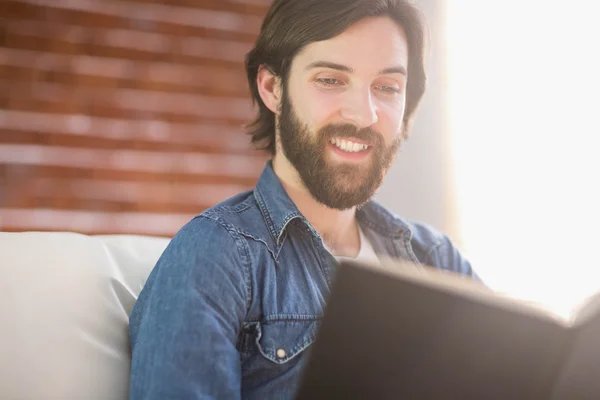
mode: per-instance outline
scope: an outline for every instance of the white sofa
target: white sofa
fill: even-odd
[[[0,399],[7,400],[52,399],[70,400],[97,399],[108,400],[128,399],[130,353],[128,334],[128,315],[148,275],[168,243],[170,239],[124,235],[89,236],[72,233],[28,233],[0,233]]]

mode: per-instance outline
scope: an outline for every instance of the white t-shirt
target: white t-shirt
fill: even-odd
[[[360,249],[358,255],[355,257],[338,256],[334,256],[338,262],[345,260],[350,260],[364,262],[371,264],[379,264],[379,260],[370,242],[366,236],[363,231],[359,225],[360,245]],[[331,250],[325,246],[327,250],[331,253]]]

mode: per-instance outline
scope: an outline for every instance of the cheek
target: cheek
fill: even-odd
[[[379,107],[378,112],[378,121],[375,129],[382,133],[385,137],[388,144],[390,143],[401,134],[404,112],[404,103],[400,104],[384,104]]]
[[[303,102],[304,112],[311,125],[314,127],[321,127],[335,120],[340,111],[342,100],[340,94],[324,92],[313,89],[308,92]]]

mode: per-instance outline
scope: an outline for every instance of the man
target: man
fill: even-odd
[[[254,191],[242,193],[198,215],[175,236],[153,270],[130,316],[132,351],[131,399],[251,399],[294,398],[307,350],[314,339],[335,272],[336,258],[349,257],[374,262],[381,257],[393,257],[473,276],[470,265],[445,236],[425,226],[402,220],[369,199],[380,185],[399,148],[424,89],[423,50],[423,30],[417,10],[404,0],[276,0],[266,17],[255,47],[247,56],[246,65],[252,95],[259,108],[258,118],[250,127],[254,142],[273,154],[267,165]]]

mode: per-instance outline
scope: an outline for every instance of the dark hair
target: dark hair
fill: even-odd
[[[406,101],[404,120],[404,135],[407,135],[412,116],[424,92],[426,77],[424,67],[424,24],[420,11],[408,0],[275,0],[264,19],[259,36],[254,47],[246,56],[245,63],[249,85],[254,104],[258,104],[258,116],[253,122],[247,125],[248,132],[252,137],[252,143],[258,148],[275,154],[275,115],[264,104],[258,92],[257,79],[259,68],[263,65],[281,79],[282,87],[285,89],[292,60],[305,46],[313,42],[327,40],[340,34],[356,22],[368,17],[389,16],[404,29],[408,43],[408,75]]]

